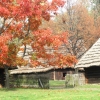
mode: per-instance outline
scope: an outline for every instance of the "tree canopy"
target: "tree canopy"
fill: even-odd
[[[58,52],[59,47],[64,44],[68,43],[68,34],[66,31],[62,33],[59,35],[52,34],[52,30],[50,29],[44,28],[46,29],[39,29],[39,27],[42,23],[43,19],[47,21],[49,21],[52,13],[54,16],[57,12],[57,10],[59,7],[63,7],[63,6],[65,2],[62,0],[52,0],[52,2],[50,2],[47,0],[0,0],[0,43],[0,64],[2,68],[5,65],[13,67],[19,65],[19,66],[24,65],[25,65],[29,62],[28,61],[23,59],[24,56],[23,54],[23,57],[18,57],[17,55],[20,50],[21,50],[25,53],[26,48],[25,50],[26,45],[30,45],[32,47],[33,51],[33,53],[28,55],[31,55],[30,60],[31,65],[34,67],[41,65],[44,66],[49,65],[61,67],[66,66],[70,66],[75,63],[76,63],[76,59],[75,56],[71,55],[64,55]],[[53,50],[52,54],[50,51],[48,54],[47,48],[49,48]],[[38,59],[41,59],[45,61],[46,63],[44,64]],[[24,47],[24,49],[23,50],[19,48],[23,45]]]

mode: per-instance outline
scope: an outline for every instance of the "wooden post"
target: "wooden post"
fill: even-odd
[[[9,77],[8,66],[5,66],[5,86],[8,90],[9,88]]]
[[[75,71],[75,81],[74,79],[75,86],[79,86],[80,80],[78,70],[80,69],[76,68]]]
[[[54,80],[56,80],[56,76],[55,69],[53,73],[55,74],[53,74]]]
[[[75,69],[75,74],[78,74],[78,68]]]
[[[41,87],[43,88],[44,87],[40,78],[38,79]]]

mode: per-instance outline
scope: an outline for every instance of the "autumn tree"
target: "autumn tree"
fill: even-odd
[[[61,9],[60,13],[54,18],[56,19],[51,20],[48,22],[46,24],[46,21],[42,27],[45,27],[47,25],[53,29],[54,33],[55,33],[56,30],[56,33],[60,34],[60,33],[65,31],[67,30],[69,34],[68,37],[69,35],[68,41],[70,42],[66,45],[65,43],[66,51],[66,52],[76,56],[78,58],[79,58],[84,54],[87,49],[91,47],[91,45],[95,42],[96,38],[97,35],[95,35],[96,29],[94,25],[94,20],[93,16],[89,13],[88,7],[88,3],[85,3],[86,0],[84,0],[84,2],[80,0],[72,2],[72,0],[67,0],[67,3],[65,7],[64,6],[64,10]]]
[[[80,58],[88,48],[90,48],[92,44],[93,44],[95,40],[94,39],[95,35],[94,35],[95,33],[94,20],[93,18],[89,13],[87,5],[89,3],[85,3],[86,0],[84,0],[84,2],[80,0],[78,0],[78,3],[76,0],[76,4],[77,5],[73,4],[74,5],[70,4],[70,1],[68,1],[69,3],[69,7],[66,7],[68,19],[68,29],[70,34],[69,35],[69,42],[70,42],[69,46],[68,50],[69,48],[69,52],[72,51],[70,52],[78,57],[76,58]],[[64,21],[64,18],[63,19]]]
[[[96,11],[96,14],[98,11],[100,15],[100,0],[89,0],[91,3],[91,9]]]
[[[6,87],[9,87],[8,80],[9,82],[8,69],[10,67],[15,67],[18,65],[20,66],[29,64],[30,62],[31,67],[36,67],[40,65],[44,66],[44,67],[48,65],[51,66],[56,66],[61,67],[66,66],[70,66],[76,62],[76,60],[74,56],[68,55],[64,55],[58,52],[58,48],[63,44],[68,42],[66,38],[67,38],[67,32],[63,32],[62,34],[58,35],[56,35],[52,34],[52,30],[48,29],[39,29],[39,27],[42,23],[42,21],[43,19],[47,21],[51,20],[50,19],[51,13],[55,15],[58,8],[58,7],[62,7],[64,5],[64,1],[62,0],[52,0],[52,2],[50,2],[47,0],[1,0],[0,3],[0,23],[1,21],[0,30],[0,67],[4,67],[5,68],[6,76]],[[25,55],[24,55],[26,51],[26,45],[30,45],[32,47],[33,51],[34,52],[28,55],[31,55],[29,63],[27,60],[23,59]],[[23,52],[23,57],[19,57],[17,56],[18,52],[22,49],[19,48],[23,45],[24,47]],[[53,52],[48,52],[47,48],[49,48],[50,51],[52,47]],[[46,62],[47,63],[43,63],[42,64],[41,59]]]
[[[97,39],[100,38],[100,0],[89,0],[90,2],[90,8],[91,8],[90,12],[94,19],[94,25],[96,29],[96,33],[95,31],[96,37]]]

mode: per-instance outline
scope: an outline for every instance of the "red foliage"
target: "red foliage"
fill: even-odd
[[[8,45],[7,44],[8,42],[11,38],[11,36],[6,34],[5,35],[1,35],[0,38],[0,63],[5,64],[7,63],[8,51]]]
[[[65,56],[59,53],[57,53],[59,48],[62,44],[67,43],[67,39],[68,35],[66,32],[61,34],[62,35],[54,35],[50,29],[39,29],[39,27],[42,23],[42,19],[49,20],[50,20],[50,12],[54,12],[58,9],[59,5],[61,8],[64,4],[64,1],[60,0],[54,0],[50,3],[49,4],[48,0],[1,0],[0,3],[0,15],[2,19],[2,25],[0,28],[0,62],[1,64],[5,64],[9,66],[14,66],[18,65],[27,64],[27,61],[24,60],[23,57],[17,57],[17,54],[20,49],[18,48],[22,45],[17,43],[19,43],[20,40],[23,46],[24,45],[31,44],[34,52],[35,53],[35,57],[34,54],[32,59],[32,56],[30,61],[33,66],[44,65],[42,66],[51,65],[58,66],[71,65],[76,62],[76,61],[75,57],[71,56]],[[53,51],[53,53],[49,52],[47,49],[47,48],[51,48]],[[46,62],[45,64],[38,60],[40,60],[41,59]],[[54,61],[51,60],[54,59]]]
[[[55,35],[51,33],[53,32],[49,29],[43,29],[33,32],[34,40],[33,44],[32,42],[32,47],[34,51],[35,51],[38,58],[42,58],[42,62],[41,60],[39,61],[38,59],[38,63],[34,62],[33,66],[37,65],[38,64],[43,65],[41,66],[46,66],[47,64],[49,65],[61,67],[66,66],[71,66],[78,61],[76,59],[74,56],[68,55],[64,55],[60,53],[58,53],[59,51],[59,47],[62,46],[62,45],[67,43],[67,39],[68,35],[66,32],[61,34],[62,35]],[[52,52],[50,51],[51,49],[52,51]],[[34,58],[33,60],[35,61]],[[45,61],[46,59],[46,63]],[[32,62],[32,59],[31,60]]]

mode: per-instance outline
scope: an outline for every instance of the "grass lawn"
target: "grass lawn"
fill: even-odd
[[[55,88],[47,89],[34,89],[30,88],[32,89],[27,88],[27,89],[16,88],[11,90],[1,89],[0,90],[0,100],[100,100],[100,85],[86,85],[82,86],[73,88],[67,88],[69,89],[65,88],[59,89]],[[50,85],[54,85],[52,86],[57,85],[61,84],[59,85],[62,86],[60,85],[64,83],[60,81],[56,82],[58,81],[52,82],[51,80],[51,83],[54,83]]]
[[[60,81],[56,80],[54,81],[52,80],[49,81],[50,87],[65,87],[65,80],[58,80]]]

